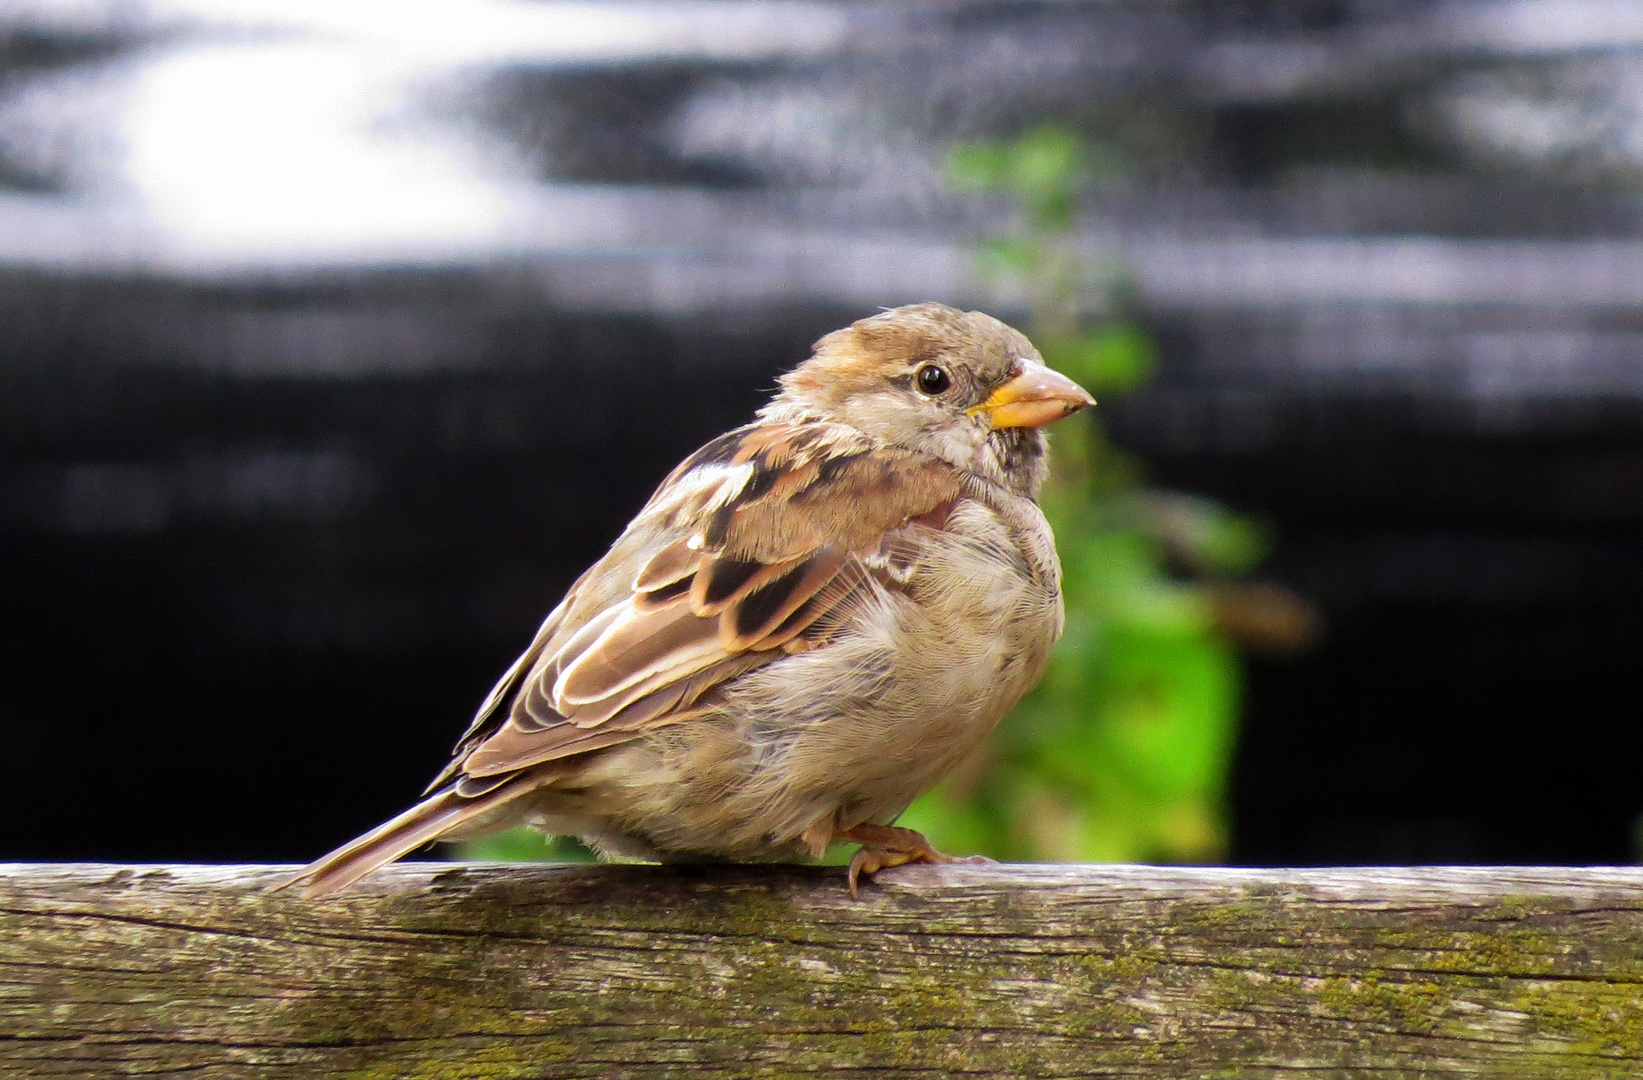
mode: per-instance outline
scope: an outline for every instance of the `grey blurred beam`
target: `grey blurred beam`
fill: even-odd
[[[86,0],[68,5],[49,0],[3,0],[0,4],[0,31],[39,35],[96,34],[132,38],[142,35],[173,35],[173,40],[235,34],[332,35],[336,40],[365,39],[382,46],[416,49],[424,66],[484,61],[541,64],[615,64],[659,58],[749,61],[782,58],[806,58],[874,44],[860,39],[852,23],[870,11],[863,5],[818,3],[813,0],[763,0],[754,6],[727,0],[650,0],[644,3],[615,3],[605,0],[484,5],[463,10],[433,4],[400,12],[400,18],[387,21],[368,9],[238,8],[210,0],[177,0],[161,5],[140,5],[117,0]]]
[[[1378,239],[1204,239],[1134,243],[1123,246],[1142,291],[1151,303],[1186,307],[1408,304],[1532,305],[1629,308],[1643,307],[1643,243],[1632,241],[1460,241],[1426,237]]]
[[[1091,258],[1106,257],[1133,279],[1142,302],[1153,307],[1190,309],[1389,305],[1519,305],[1632,309],[1643,307],[1643,242],[1458,241],[1434,238],[1354,239],[1204,239],[1115,239],[1090,243]],[[641,249],[540,253],[542,273],[552,295],[573,306],[674,310],[800,299],[850,304],[892,304],[924,299],[1011,306],[1019,297],[981,282],[967,247],[900,236],[856,236],[810,232],[730,233],[711,251],[648,252]]]
[[[1643,0],[1452,0],[1408,6],[1391,17],[1361,19],[1335,29],[1291,35],[1253,35],[1247,38],[1215,41],[1197,52],[1187,63],[1189,83],[1204,100],[1227,102],[1277,102],[1356,95],[1387,84],[1433,77],[1451,69],[1459,62],[1560,58],[1643,48]]]
[[[757,199],[645,188],[564,188],[537,192],[507,235],[422,260],[402,251],[381,265],[444,267],[508,267],[537,275],[552,299],[567,307],[610,310],[687,311],[735,308],[774,302],[816,302],[866,306],[930,299],[1009,306],[1019,298],[979,278],[969,246],[913,228],[853,233],[802,225]],[[1643,241],[1458,240],[1421,236],[1382,238],[1248,237],[1135,231],[1089,239],[1088,253],[1128,272],[1148,305],[1197,309],[1318,305],[1534,305],[1585,308],[1643,308]],[[339,252],[335,261],[281,263],[186,249],[128,216],[65,199],[0,196],[0,265],[91,272],[138,272],[228,280],[368,271],[377,261]]]
[[[891,870],[851,901],[836,869],[409,865],[395,866],[340,897],[316,903],[269,890],[281,867],[19,866],[0,868],[0,1070],[15,1077],[107,1077],[184,1072],[198,1077],[952,1076],[1307,1077],[1621,1077],[1643,1072],[1643,869],[1446,868],[1266,871],[1098,866],[964,866]]]

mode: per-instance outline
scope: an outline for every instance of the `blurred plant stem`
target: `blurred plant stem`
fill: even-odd
[[[1052,475],[1040,502],[1058,537],[1067,617],[1065,633],[1043,682],[1001,726],[982,754],[909,810],[900,823],[924,832],[940,849],[1010,860],[1203,862],[1222,857],[1228,838],[1225,798],[1239,710],[1243,674],[1231,638],[1276,649],[1301,647],[1315,632],[1315,619],[1306,604],[1276,585],[1250,586],[1232,580],[1254,567],[1268,549],[1263,529],[1215,501],[1146,489],[1138,462],[1110,442],[1098,408],[1052,432]],[[1016,289],[1028,305],[1028,332],[1050,365],[1076,379],[1103,401],[1139,385],[1156,363],[1152,338],[1124,309],[1121,264],[1084,255],[1076,229],[1079,196],[1124,174],[1121,156],[1059,126],[1042,126],[1012,142],[962,145],[950,157],[954,185],[1007,199],[1013,227],[980,243],[977,262],[988,280]]]

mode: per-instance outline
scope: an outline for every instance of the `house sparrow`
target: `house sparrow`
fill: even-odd
[[[823,337],[752,423],[709,442],[675,469],[606,554],[577,580],[486,699],[424,801],[294,874],[306,897],[331,893],[429,840],[476,837],[524,822],[552,835],[576,834],[603,856],[763,861],[821,854],[835,840],[861,843],[847,874],[852,895],[860,875],[905,862],[951,862],[916,832],[888,824],[972,752],[1041,676],[1062,626],[1059,568],[1050,528],[1035,502],[1046,473],[1041,427],[1095,402],[1082,387],[1046,367],[1025,336],[988,315],[927,303],[888,310]]]

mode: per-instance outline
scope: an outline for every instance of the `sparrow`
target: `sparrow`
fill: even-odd
[[[888,310],[822,337],[753,422],[712,440],[674,469],[603,557],[581,575],[493,689],[421,802],[292,875],[308,898],[331,893],[429,841],[473,838],[524,823],[551,835],[576,835],[603,857],[756,862],[820,856],[834,841],[859,843],[847,874],[852,896],[861,875],[906,862],[953,862],[918,833],[892,824],[911,802],[969,756],[1042,675],[1063,623],[1059,565],[1050,528],[1035,501],[1048,471],[1041,427],[1095,403],[1085,389],[1046,366],[1026,336],[988,315],[925,302]]]

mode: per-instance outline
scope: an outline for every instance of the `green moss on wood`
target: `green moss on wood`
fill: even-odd
[[[981,1070],[1004,1075],[1095,1072],[1147,1076],[1459,1076],[1578,1078],[1643,1075],[1643,873],[1545,872],[1452,873],[1294,872],[1193,878],[1193,871],[1108,868],[1020,871],[1005,867],[899,871],[850,901],[835,870],[776,868],[404,868],[321,905],[265,890],[269,875],[44,868],[0,874],[0,1033],[0,1064],[6,1075],[120,1075],[173,1068],[210,1076],[480,1077],[929,1075]]]

